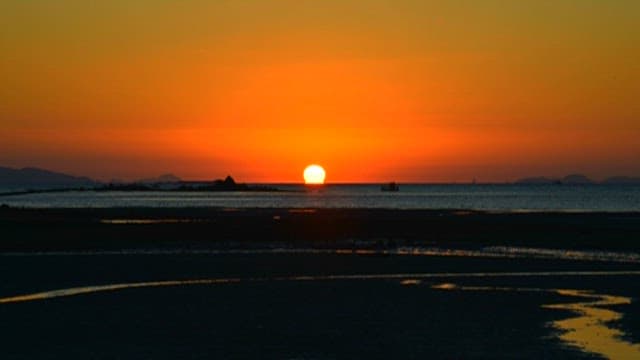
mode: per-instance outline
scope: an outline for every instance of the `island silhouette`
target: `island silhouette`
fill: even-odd
[[[105,183],[85,177],[81,177],[37,168],[14,169],[6,167],[0,167],[0,190],[0,195],[11,195],[44,192],[71,191],[200,191],[280,191],[276,188],[260,185],[251,185],[236,182],[232,176],[228,175],[222,179],[191,181],[186,181],[172,174],[165,174],[155,178],[148,178],[126,182],[119,180],[115,180]]]
[[[159,176],[130,181],[116,180],[105,182],[97,180],[84,176],[77,176],[35,167],[27,167],[19,169],[0,166],[0,195],[37,192],[82,190],[105,191],[279,191],[279,189],[263,185],[249,185],[245,183],[239,183],[229,174],[224,179],[205,180],[184,180],[174,174],[168,173]],[[571,174],[561,178],[538,176],[519,179],[512,184],[525,185],[634,185],[640,184],[640,177],[620,176],[612,176],[599,182],[581,174]],[[382,185],[389,187],[389,183]]]

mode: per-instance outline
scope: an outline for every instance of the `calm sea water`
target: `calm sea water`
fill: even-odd
[[[328,185],[318,190],[310,190],[301,185],[269,185],[284,191],[262,192],[97,192],[91,191],[75,192],[37,193],[24,195],[0,196],[0,204],[19,207],[213,207],[236,208],[379,208],[402,209],[468,209],[506,211],[539,211],[550,210],[573,211],[640,211],[640,186],[616,186],[594,185],[585,186],[553,185],[400,185],[400,192],[381,192],[379,185]]]

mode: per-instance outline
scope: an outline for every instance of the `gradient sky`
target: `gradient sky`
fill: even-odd
[[[579,171],[598,179],[611,175],[640,175],[640,0],[584,0],[454,1],[390,0],[289,1],[121,0],[94,2],[79,0],[3,0],[0,6],[0,166],[37,166],[101,179],[146,177],[170,172],[187,179],[218,178],[230,174],[242,182],[301,181],[304,165],[317,162],[327,168],[327,181],[471,181],[507,181],[530,175],[560,176]]]

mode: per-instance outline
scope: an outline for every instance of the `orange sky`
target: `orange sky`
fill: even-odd
[[[0,42],[0,166],[36,166],[104,179],[149,177],[170,171],[186,179],[216,178],[231,174],[243,182],[300,181],[305,164],[320,163],[326,168],[328,182],[399,181],[432,182],[455,181],[506,181],[529,175],[559,176],[578,171],[599,179],[611,175],[640,175],[640,29],[637,25],[640,3],[636,1],[563,0],[559,1],[323,1],[113,1],[99,5],[78,1],[7,1],[0,5],[0,21],[5,25]]]

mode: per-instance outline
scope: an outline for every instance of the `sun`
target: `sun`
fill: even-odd
[[[318,165],[313,164],[306,167],[303,174],[305,184],[315,185],[324,184],[325,179],[326,175],[325,171],[322,167]]]

